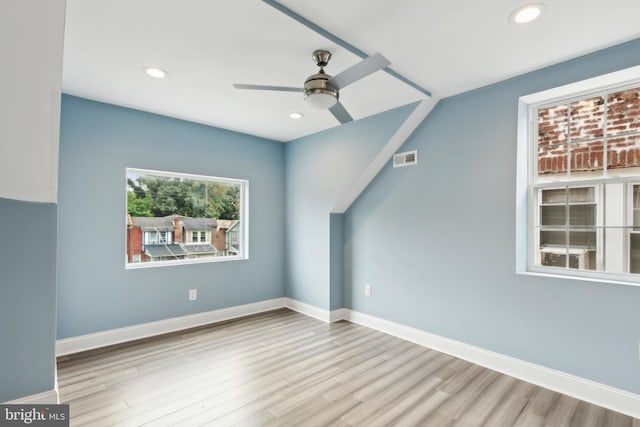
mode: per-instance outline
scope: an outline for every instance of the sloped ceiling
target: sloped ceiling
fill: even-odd
[[[312,51],[320,48],[330,50],[333,56],[326,72],[334,75],[360,61],[359,57],[294,20],[260,0],[67,0],[63,84],[65,93],[282,141],[287,141],[339,125],[330,113],[308,107],[299,93],[236,90],[232,85],[236,83],[301,87],[306,77],[318,70],[311,58]],[[519,26],[508,21],[509,15],[525,2],[510,0],[479,1],[475,0],[434,1],[402,0],[297,1],[281,0],[281,4],[370,55],[378,51],[390,60],[392,69],[441,98],[466,91],[639,37],[640,2],[636,0],[547,0],[545,12],[539,21]],[[341,101],[355,119],[360,118],[425,98],[423,94],[381,70],[343,89],[340,94]],[[141,69],[149,64],[169,71],[169,77],[161,80],[149,78]],[[303,119],[291,120],[288,113],[303,112]]]

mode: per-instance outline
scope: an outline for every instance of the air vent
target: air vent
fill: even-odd
[[[417,164],[417,150],[407,151],[409,152],[399,153],[395,154],[393,158],[393,166],[394,168],[414,165]]]

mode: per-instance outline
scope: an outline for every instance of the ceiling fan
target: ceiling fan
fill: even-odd
[[[306,79],[302,88],[295,87],[273,86],[242,84],[234,84],[235,89],[261,90],[291,92],[299,92],[304,93],[304,98],[310,106],[319,109],[328,109],[341,124],[354,120],[339,101],[339,90],[375,72],[387,67],[390,63],[385,57],[378,53],[364,59],[333,77],[325,73],[324,69],[327,65],[331,57],[331,53],[326,50],[315,50],[312,55],[314,61],[320,69],[317,73],[310,76]]]

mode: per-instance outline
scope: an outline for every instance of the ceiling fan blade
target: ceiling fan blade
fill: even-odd
[[[373,55],[366,58],[360,62],[348,68],[330,79],[329,82],[338,89],[341,89],[367,76],[388,66],[390,63],[384,56],[379,53]]]
[[[353,119],[341,103],[338,101],[335,105],[328,109],[336,119],[342,124],[353,121]]]
[[[276,86],[259,85],[245,84],[234,84],[233,86],[237,89],[258,90],[273,91],[294,92],[298,92],[303,93],[305,89],[301,88],[292,87]]]

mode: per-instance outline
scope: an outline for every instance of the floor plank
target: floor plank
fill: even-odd
[[[329,324],[283,309],[58,358],[58,381],[61,401],[70,404],[71,426],[233,426],[415,426],[567,426],[640,427],[638,420],[519,380],[359,325],[343,322]]]

